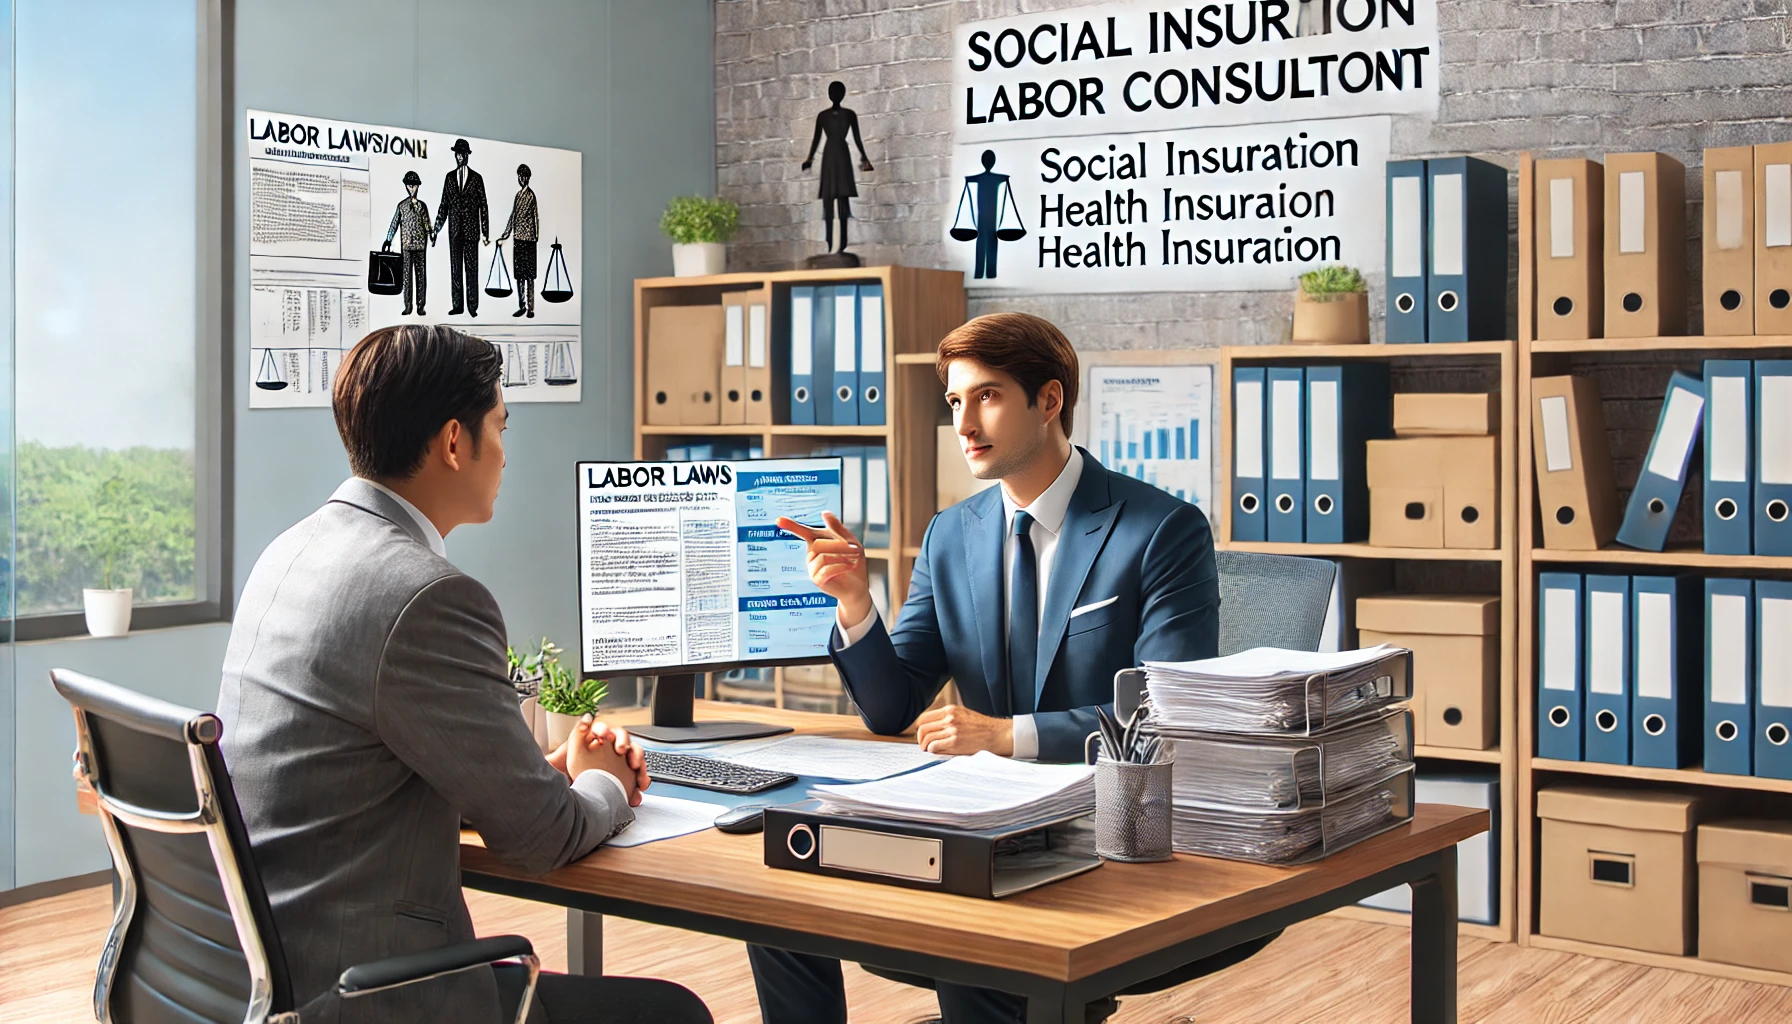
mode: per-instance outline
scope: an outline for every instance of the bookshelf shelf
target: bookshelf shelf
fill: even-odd
[[[1506,555],[1501,549],[1447,548],[1412,548],[1377,546],[1366,543],[1352,543],[1336,544],[1240,541],[1218,542],[1219,549],[1303,557],[1464,561],[1501,561]]]
[[[1532,549],[1531,556],[1533,561],[1541,563],[1601,563],[1737,570],[1741,571],[1776,570],[1792,570],[1792,557],[1708,554],[1695,549],[1675,548],[1658,553],[1621,548],[1607,548],[1594,551],[1580,551],[1545,549]]]
[[[1507,356],[1512,353],[1516,345],[1515,341],[1485,341],[1477,342],[1426,344],[1395,344],[1297,345],[1293,344],[1236,346],[1222,346],[1223,358],[1233,361],[1248,362],[1285,360],[1312,361],[1326,361],[1350,359],[1373,359]]]
[[[1672,336],[1633,338],[1611,338],[1530,342],[1529,350],[1534,353],[1628,353],[1666,351],[1709,351],[1792,348],[1792,336],[1778,335],[1737,335],[1733,336]]]
[[[1415,745],[1414,752],[1416,757],[1429,759],[1499,765],[1503,760],[1503,753],[1499,748],[1481,750],[1423,745]]]
[[[1723,789],[1792,794],[1792,780],[1787,780],[1706,772],[1699,769],[1666,769],[1592,762],[1551,759],[1533,757],[1531,763],[1535,770],[1681,784]]]

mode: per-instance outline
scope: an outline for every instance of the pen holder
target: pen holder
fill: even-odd
[[[1125,862],[1149,862],[1166,860],[1171,858],[1172,761],[1144,764],[1115,761],[1102,756],[1095,763],[1096,805],[1096,853],[1104,859]]]

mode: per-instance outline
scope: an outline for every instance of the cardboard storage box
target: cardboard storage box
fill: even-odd
[[[1537,812],[1542,821],[1539,932],[1546,935],[1679,956],[1693,952],[1695,883],[1694,849],[1697,799],[1678,793],[1557,786],[1537,793]]]
[[[648,310],[644,403],[648,425],[718,425],[721,421],[720,383],[725,341],[724,311],[721,305],[661,306]]]
[[[1422,437],[1367,441],[1367,474],[1370,491],[1370,543],[1378,546],[1484,548],[1497,548],[1498,461],[1496,437]]]
[[[1701,825],[1697,831],[1697,856],[1699,864],[1698,956],[1702,959],[1792,973],[1792,822],[1735,820]]]
[[[1478,750],[1494,747],[1499,742],[1499,598],[1495,596],[1390,594],[1359,598],[1355,608],[1360,644],[1365,647],[1386,643],[1411,649],[1415,743]]]
[[[1497,432],[1499,420],[1498,396],[1490,393],[1395,393],[1393,409],[1393,424],[1396,437],[1489,435]]]
[[[1431,440],[1436,447],[1443,480],[1443,514],[1444,548],[1497,548],[1498,460],[1496,437],[1440,437]]]

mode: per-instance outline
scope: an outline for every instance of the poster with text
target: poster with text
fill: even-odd
[[[1291,289],[1300,272],[1342,262],[1373,273],[1384,265],[1385,172],[1394,115],[1433,113],[1437,110],[1440,50],[1436,0],[1273,0],[1170,8],[1136,0],[960,24],[954,35],[952,179],[959,194],[941,224],[948,258],[972,287],[1053,293]]]
[[[491,342],[502,357],[505,402],[579,402],[582,370],[582,163],[580,152],[455,135],[249,110],[250,408],[328,407],[335,374],[342,357],[370,330],[398,323],[445,324]]]
[[[1166,366],[1095,366],[1089,372],[1091,422],[1089,449],[1106,468],[1150,484],[1203,509],[1218,537],[1219,525],[1213,501],[1213,367],[1209,365],[1174,365]]]

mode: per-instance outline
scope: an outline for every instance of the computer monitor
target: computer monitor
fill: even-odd
[[[820,527],[822,512],[841,510],[841,457],[676,462],[579,462],[577,483],[581,668],[587,676],[621,674],[656,675],[651,725],[631,730],[643,737],[669,743],[772,736],[789,728],[750,722],[693,722],[692,710],[697,674],[747,667],[825,663],[837,602],[814,587],[807,571],[806,544],[775,525],[779,516]]]

